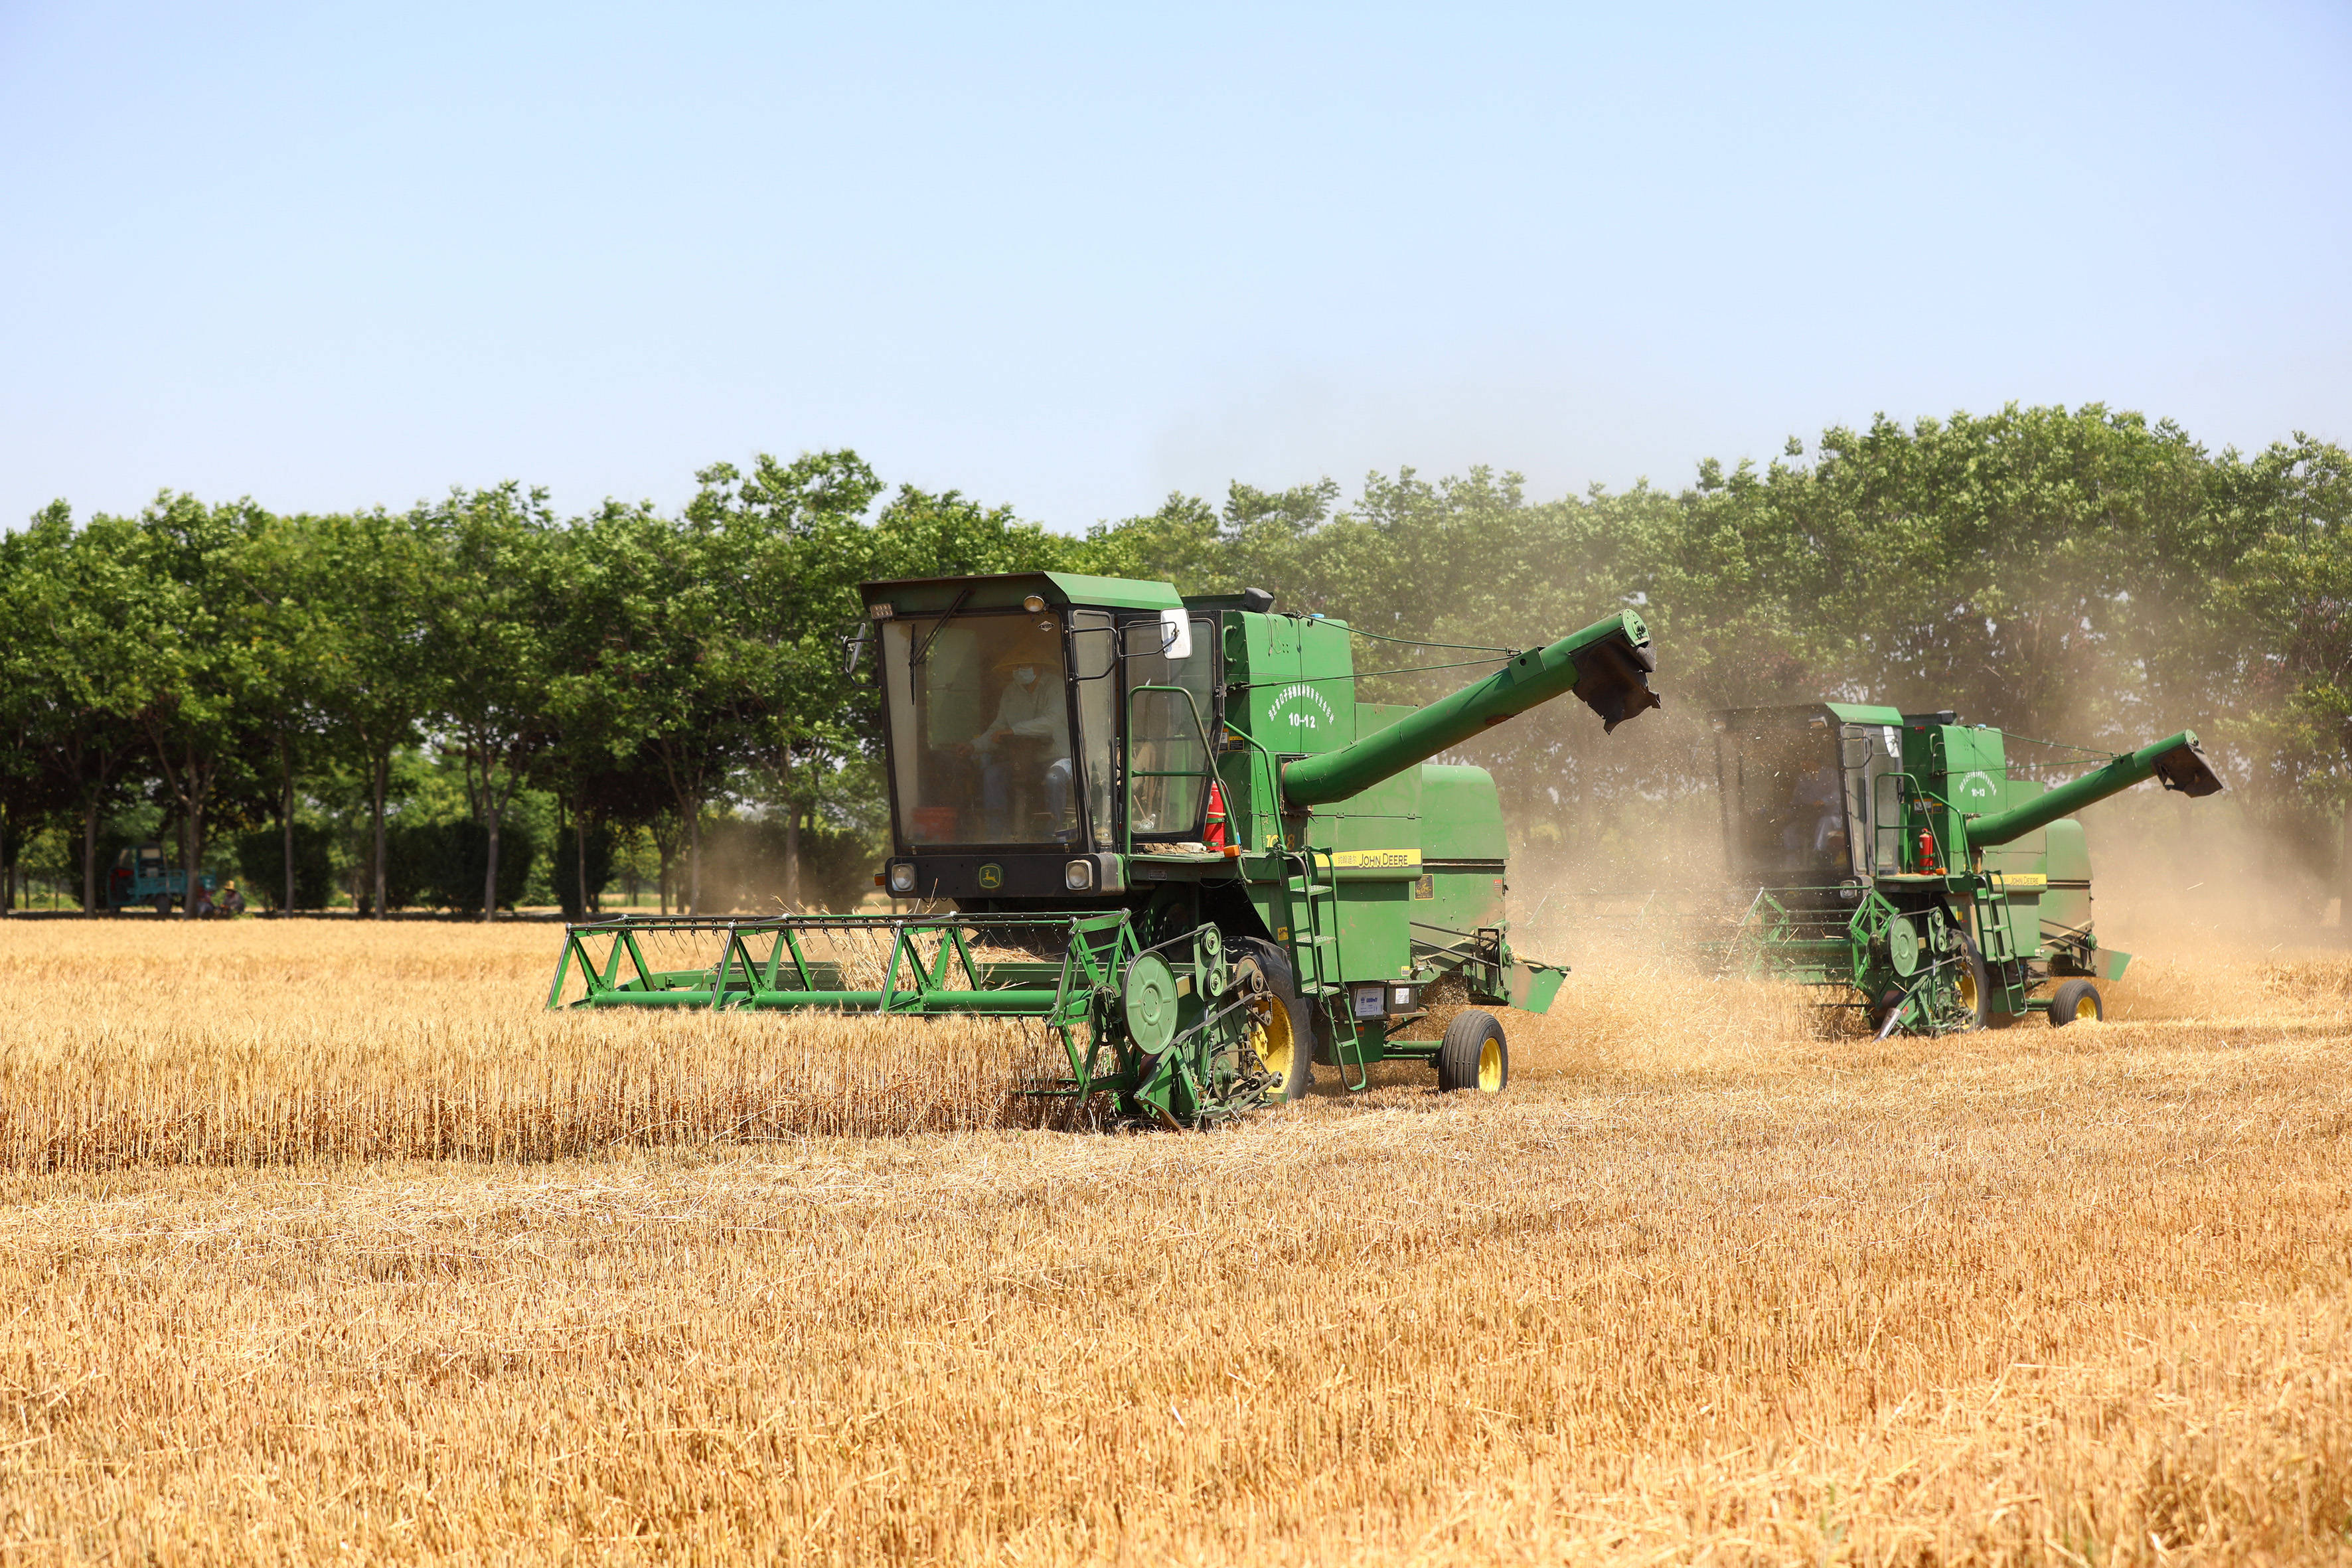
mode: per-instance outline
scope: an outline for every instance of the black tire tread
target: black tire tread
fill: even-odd
[[[1288,1012],[1293,1036],[1293,1060],[1298,1068],[1286,1081],[1280,1099],[1286,1103],[1304,1097],[1313,1085],[1314,1045],[1313,1012],[1298,991],[1289,958],[1276,943],[1259,938],[1246,937],[1234,940],[1228,947],[1238,951],[1235,955],[1255,959],[1276,1001]]]
[[[1441,1093],[1477,1089],[1479,1063],[1486,1040],[1491,1037],[1503,1047],[1503,1081],[1496,1091],[1507,1087],[1509,1067],[1507,1037],[1499,1021],[1492,1014],[1478,1008],[1465,1008],[1449,1022],[1437,1052],[1436,1064]]]
[[[2084,978],[2073,978],[2061,984],[2053,995],[2048,1016],[2052,1027],[2062,1027],[2075,1021],[2075,1008],[2081,997],[2086,994],[2095,1002],[2095,1020],[2104,1020],[2104,1000],[2092,982]]]

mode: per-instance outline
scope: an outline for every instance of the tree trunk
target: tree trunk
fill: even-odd
[[[798,803],[788,801],[786,806],[784,846],[784,901],[788,913],[802,913],[801,874],[801,807]]]
[[[575,814],[573,823],[575,840],[575,870],[578,880],[579,908],[583,921],[593,912],[588,882],[585,872],[585,826],[584,817]]]
[[[97,795],[93,795],[86,800],[83,815],[83,846],[82,852],[84,892],[82,908],[85,918],[94,915],[96,908],[97,868],[96,862],[99,803]]]
[[[500,842],[499,814],[494,808],[488,816],[488,859],[485,887],[485,908],[481,918],[486,922],[494,920],[497,907],[498,876]]]
[[[700,871],[700,804],[698,798],[691,805],[688,826],[688,879],[686,913],[699,914],[702,910],[699,879]]]
[[[801,878],[801,806],[795,793],[795,769],[791,752],[788,747],[782,755],[778,779],[778,794],[785,807],[783,902],[788,912],[802,913]]]
[[[371,918],[378,921],[385,919],[386,869],[385,863],[387,842],[385,814],[385,798],[388,784],[389,750],[372,759],[373,808],[373,879]]]
[[[201,858],[205,846],[204,817],[218,761],[199,758],[193,745],[188,746],[184,766],[176,769],[172,764],[170,748],[156,735],[154,756],[163,773],[166,785],[181,810],[184,882],[182,901],[182,919],[194,918],[194,895],[201,886]]]
[[[284,899],[280,908],[284,913],[290,915],[295,909],[295,890],[294,833],[292,821],[293,797],[293,767],[290,735],[281,734],[282,784],[281,807]]]
[[[2340,927],[2352,928],[2352,798],[2347,798],[2343,816],[2343,841],[2339,862],[2339,890],[2338,922]]]
[[[194,919],[194,909],[203,877],[202,867],[207,845],[207,834],[202,809],[191,813],[190,840],[192,847],[191,867],[186,888],[187,918]]]
[[[200,854],[197,814],[193,805],[194,791],[191,787],[188,800],[184,801],[181,832],[184,858],[184,886],[179,917],[185,920],[194,919],[194,895],[200,884]],[[192,767],[187,775],[192,786],[194,783],[194,771]]]

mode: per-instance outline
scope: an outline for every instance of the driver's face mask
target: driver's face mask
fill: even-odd
[[[1031,686],[1035,682],[1036,675],[1034,667],[1017,667],[1013,672],[1014,678],[1018,684],[1024,688]]]

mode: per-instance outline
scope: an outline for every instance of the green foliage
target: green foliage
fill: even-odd
[[[0,620],[10,631],[0,642],[0,811],[23,821],[71,812],[81,852],[83,900],[94,902],[99,871],[97,832],[105,815],[128,795],[133,763],[150,742],[138,720],[145,697],[141,650],[125,633],[146,594],[131,526],[103,517],[78,531],[63,501],[44,509],[26,531],[0,538]]]
[[[581,889],[584,882],[591,901],[611,882],[614,874],[616,845],[614,832],[609,825],[601,823],[580,833],[563,833],[556,838],[552,872],[553,892],[567,920],[579,921],[588,914],[591,906],[582,900]]]
[[[469,820],[433,823],[402,823],[390,827],[386,868],[387,900],[390,909],[423,907],[471,916],[482,914],[490,863],[491,836],[484,825]],[[501,866],[499,887],[517,890],[527,885],[538,847],[530,830],[518,823],[502,824],[499,847]],[[502,908],[514,908],[515,898],[510,890],[502,894]]]
[[[270,827],[242,835],[236,845],[240,888],[250,904],[275,910],[284,908],[285,849],[282,829]],[[329,907],[333,896],[334,835],[329,827],[310,821],[294,824],[294,910],[318,910]]]
[[[201,872],[210,835],[254,817],[266,791],[258,771],[275,711],[272,670],[282,668],[268,616],[259,612],[244,582],[250,551],[267,514],[248,501],[209,507],[192,497],[166,491],[141,514],[130,548],[141,590],[129,605],[121,629],[139,722],[152,744],[151,755],[173,806],[184,864],[192,881]]]
[[[288,517],[167,493],[137,517],[74,521],[61,502],[0,542],[0,820],[20,840],[56,822],[93,850],[128,803],[153,801],[166,838],[196,858],[209,832],[331,821],[333,860],[369,895],[376,822],[388,824],[386,901],[477,910],[524,891],[577,901],[573,825],[587,825],[593,882],[621,851],[672,866],[682,899],[855,902],[885,832],[869,674],[843,669],[860,580],[1049,568],[1171,581],[1189,593],[1265,587],[1283,608],[1347,618],[1372,698],[1424,702],[1492,667],[1483,645],[1532,647],[1631,605],[1657,634],[1667,712],[1609,741],[1575,703],[1541,708],[1465,748],[1496,771],[1515,830],[1640,877],[1646,848],[1621,825],[1712,790],[1707,709],[1836,695],[1960,710],[2017,732],[2117,746],[2186,725],[2204,732],[2248,804],[2332,853],[2335,818],[2352,791],[2352,458],[2302,435],[2253,454],[2208,452],[2175,425],[2089,405],[1833,428],[1762,465],[1701,463],[1690,486],[1535,500],[1511,473],[1370,474],[1350,499],[1328,478],[1282,489],[1232,483],[1220,503],[1177,493],[1151,512],[1064,537],[954,490],[893,489],[847,449],[710,466],[678,514],[616,501],[567,521],[519,485],[460,491],[410,510]]]
[[[375,900],[374,874],[383,862],[376,841],[383,830],[394,754],[413,742],[434,706],[436,689],[429,624],[437,579],[420,516],[396,517],[378,509],[354,514],[279,520],[265,534],[268,571],[258,593],[277,593],[284,618],[299,628],[300,656],[288,694],[306,710],[328,764],[352,768],[363,781],[369,831],[358,860],[368,870],[369,900]]]

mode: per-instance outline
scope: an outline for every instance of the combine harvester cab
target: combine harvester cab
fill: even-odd
[[[2103,1016],[2095,980],[2120,980],[2130,955],[2100,946],[2093,930],[2089,858],[2082,826],[2070,814],[2152,777],[2193,799],[2223,790],[2192,732],[2179,732],[2054,787],[2011,773],[2002,731],[1958,724],[1953,712],[1908,715],[1876,706],[1827,703],[1730,710],[1715,714],[1723,821],[1729,871],[1741,890],[1755,889],[1734,947],[1749,972],[1828,989],[1832,1006],[1863,1008],[1879,1032],[1936,1034],[2004,1025],[2039,1011],[2054,1026]]]
[[[988,1016],[1040,1020],[1058,1042],[1069,1073],[1034,1090],[1080,1101],[1108,1092],[1124,1112],[1195,1127],[1304,1092],[1315,1059],[1361,1089],[1371,1063],[1399,1058],[1433,1062],[1444,1088],[1499,1091],[1508,1077],[1507,1040],[1491,1013],[1465,1009],[1439,1042],[1396,1038],[1438,981],[1457,976],[1473,1002],[1548,1010],[1564,972],[1517,958],[1507,942],[1504,828],[1495,784],[1483,769],[1427,760],[1512,715],[1571,690],[1612,728],[1659,703],[1646,683],[1655,663],[1640,618],[1621,613],[1541,649],[1508,656],[1491,675],[1424,709],[1360,703],[1345,623],[1276,612],[1264,592],[1183,598],[1169,584],[1050,573],[866,584],[867,624],[853,653],[879,686],[895,840],[881,879],[905,913],[613,921],[570,926],[550,1005],[834,1010],[896,1016]],[[647,954],[698,943],[690,967],[665,966]]]

